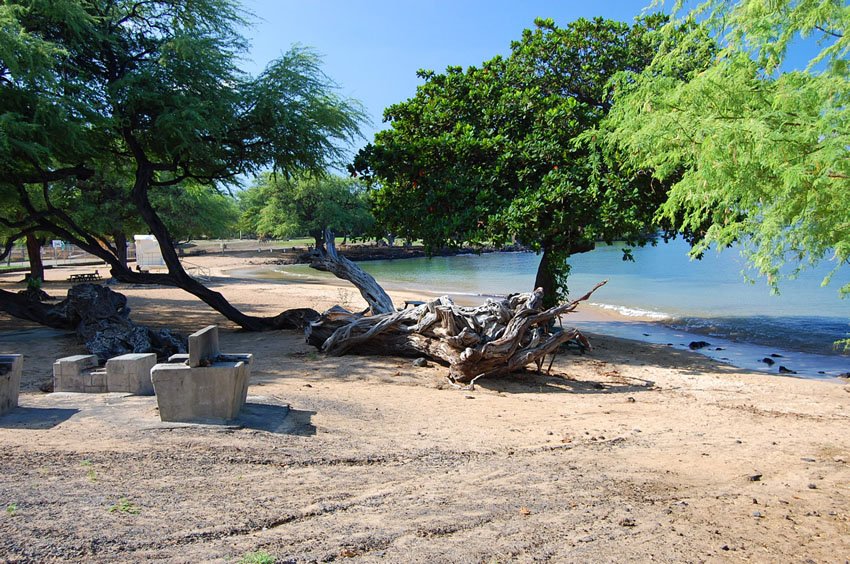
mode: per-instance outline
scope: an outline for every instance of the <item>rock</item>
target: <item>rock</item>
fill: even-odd
[[[76,328],[77,334],[91,353],[97,355],[102,363],[113,357],[131,353],[156,353],[158,358],[167,358],[173,354],[186,352],[186,342],[183,337],[166,329],[156,330],[135,324],[129,317],[130,311],[125,296],[99,284],[79,284],[68,290],[68,297],[55,306],[56,312],[70,321]]]
[[[722,347],[721,347],[717,347],[713,350],[718,351],[722,351],[726,349]]]
[[[772,353],[770,356],[774,358],[783,358],[783,355],[776,353]]]
[[[841,378],[850,379],[850,372],[844,372],[846,373],[839,374],[838,377]]]
[[[775,364],[775,362],[772,358],[768,357],[764,357],[761,361],[769,366],[771,366]]]
[[[697,350],[710,346],[710,343],[709,343],[705,341],[693,341],[689,343],[688,348],[691,350]]]
[[[636,523],[634,519],[630,518],[624,518],[619,521],[619,525],[621,526],[628,527],[635,527]]]
[[[416,359],[415,359],[412,364],[414,367],[418,367],[422,368],[431,366],[430,365],[425,357],[421,357]]]
[[[808,489],[817,489],[817,485],[813,483],[810,483],[807,485]]]
[[[793,370],[789,369],[784,366],[780,365],[778,371],[781,374],[797,374],[797,372]]]
[[[757,481],[761,481],[763,474],[755,474],[748,476],[748,480],[751,481],[755,482]]]

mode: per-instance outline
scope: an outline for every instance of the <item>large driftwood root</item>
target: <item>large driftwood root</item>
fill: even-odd
[[[413,308],[370,316],[350,312],[338,307],[328,310],[317,320],[309,324],[306,329],[308,343],[331,355],[356,354],[370,354],[406,356],[425,356],[449,367],[449,378],[454,382],[469,383],[479,378],[513,372],[533,363],[540,367],[546,355],[554,354],[560,345],[575,339],[590,349],[589,341],[576,329],[561,329],[554,327],[557,318],[574,310],[605,282],[601,282],[579,299],[544,310],[542,289],[529,293],[512,295],[502,300],[488,300],[486,304],[475,308],[459,307],[445,296]]]

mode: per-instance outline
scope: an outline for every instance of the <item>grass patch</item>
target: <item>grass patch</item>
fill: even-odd
[[[276,564],[276,558],[270,554],[264,551],[255,551],[257,552],[246,553],[238,562],[238,564]]]
[[[122,513],[135,515],[140,513],[141,509],[125,497],[119,499],[117,503],[109,508],[109,513],[114,513],[118,512]]]

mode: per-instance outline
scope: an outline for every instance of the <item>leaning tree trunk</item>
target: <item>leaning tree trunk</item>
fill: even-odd
[[[580,302],[587,300],[594,291],[606,282],[602,282],[580,299],[544,310],[542,288],[526,294],[517,294],[500,301],[492,300],[477,308],[458,307],[446,296],[414,308],[372,316],[353,314],[335,307],[307,326],[307,341],[332,356],[349,353],[409,356],[426,356],[449,367],[449,378],[455,382],[470,383],[482,377],[513,372],[533,363],[540,367],[546,355],[554,354],[561,344],[576,339],[589,349],[589,343],[577,329],[556,330],[553,322],[561,315],[574,311]]]
[[[330,230],[325,230],[325,246],[321,250],[318,246],[311,256],[311,267],[320,270],[327,271],[342,279],[350,281],[359,291],[369,306],[371,314],[375,315],[394,312],[395,308],[391,299],[373,277],[361,269],[354,263],[345,257],[338,254],[335,245],[334,233]]]

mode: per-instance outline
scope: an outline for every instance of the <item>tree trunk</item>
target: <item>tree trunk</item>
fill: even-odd
[[[29,259],[30,271],[28,278],[36,278],[42,281],[44,280],[44,267],[41,254],[41,249],[44,239],[36,237],[33,233],[28,233],[26,236],[26,246]]]
[[[116,252],[116,257],[121,264],[127,267],[128,263],[127,254],[127,238],[125,232],[119,231],[112,234]]]
[[[347,280],[355,286],[369,305],[371,313],[375,315],[394,312],[395,308],[391,299],[373,277],[361,269],[354,263],[345,257],[338,254],[335,245],[334,233],[328,229],[325,233],[323,249],[317,247],[312,256],[310,266],[318,270],[327,271],[342,279]]]
[[[28,298],[26,294],[21,294],[0,290],[0,310],[16,318],[32,321],[50,327],[61,329],[73,330],[76,326],[72,321],[58,312],[55,306],[45,304],[40,301]]]
[[[534,284],[534,289],[541,289],[543,293],[544,298],[547,302],[555,300],[558,292],[557,284],[553,261],[553,253],[550,247],[544,245],[541,261],[538,267]]]

